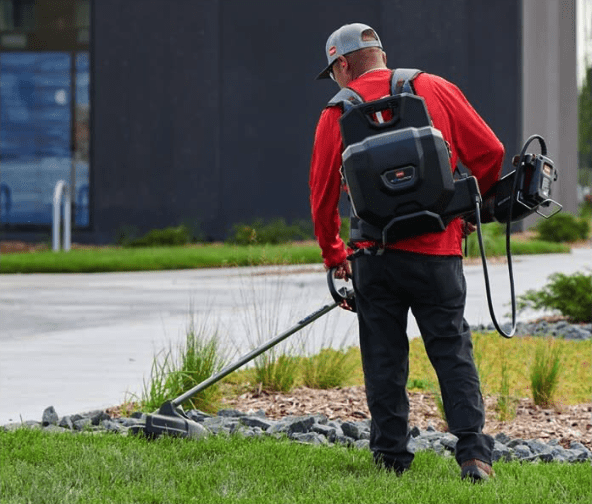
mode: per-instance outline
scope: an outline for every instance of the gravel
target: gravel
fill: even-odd
[[[530,322],[517,322],[516,327],[515,336],[551,336],[568,340],[575,340],[580,341],[592,339],[592,324],[571,324],[567,321],[563,320],[552,322],[544,320]],[[493,324],[488,325],[479,325],[470,327],[472,331],[496,331]],[[512,328],[510,323],[501,324],[501,327],[506,333]]]
[[[354,421],[329,420],[323,415],[288,416],[278,420],[269,419],[262,410],[246,412],[225,408],[213,416],[197,410],[191,410],[186,413],[189,418],[199,424],[202,428],[196,429],[197,437],[212,435],[242,435],[247,437],[270,436],[277,438],[287,437],[295,442],[317,445],[338,444],[358,449],[369,449],[370,420]],[[21,428],[38,429],[50,433],[109,433],[124,435],[142,433],[146,415],[138,412],[129,418],[125,417],[112,418],[102,410],[60,417],[51,405],[43,412],[41,421],[28,421],[8,424],[2,427],[6,432]],[[557,439],[545,443],[535,439],[513,439],[503,433],[498,433],[494,439],[493,461],[554,462],[571,463],[592,461],[592,452],[579,442],[572,441],[568,448],[562,447]],[[412,452],[431,450],[444,456],[453,457],[457,439],[452,433],[440,432],[430,426],[425,431],[415,427],[411,429],[409,447]]]

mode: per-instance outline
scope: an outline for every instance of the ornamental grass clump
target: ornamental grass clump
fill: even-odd
[[[536,342],[534,359],[530,367],[530,381],[533,399],[535,404],[544,407],[550,407],[553,403],[553,397],[558,385],[561,368],[561,347],[557,345],[553,338],[549,337]]]
[[[355,370],[360,365],[359,352],[356,348],[351,348],[347,350],[342,349],[324,348],[317,354],[301,360],[302,376],[303,383],[307,388],[322,389],[327,389],[344,386],[351,378]]]
[[[291,311],[294,307],[285,301],[285,279],[280,276],[274,280],[265,275],[250,274],[244,277],[245,285],[240,291],[241,302],[246,308],[244,315],[244,324],[245,336],[253,349],[268,341],[272,337],[277,336],[284,328],[285,320],[291,320]],[[280,392],[288,392],[293,389],[298,379],[300,358],[296,356],[294,340],[290,339],[274,347],[255,358],[252,373],[252,382],[261,390]]]
[[[496,410],[501,421],[509,421],[516,417],[516,410],[517,400],[511,393],[511,383],[509,371],[510,369],[510,363],[506,351],[502,350],[501,355],[500,368],[501,372],[500,391],[497,399]]]
[[[298,376],[299,368],[299,358],[295,356],[284,354],[277,355],[276,352],[271,351],[263,354],[255,360],[255,381],[260,389],[275,392],[290,392],[294,387]]]
[[[152,411],[157,409],[165,402],[181,395],[216,373],[224,367],[226,359],[222,353],[219,344],[218,330],[209,331],[204,324],[197,329],[193,319],[186,333],[185,342],[175,346],[171,344],[168,348],[160,352],[153,360],[150,378],[148,382],[144,381],[143,390],[139,400],[140,409]],[[221,395],[217,384],[213,384],[185,402],[186,409],[197,409],[208,412],[217,412]]]

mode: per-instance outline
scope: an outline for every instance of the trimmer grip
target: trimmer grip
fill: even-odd
[[[348,307],[354,312],[356,311],[355,298],[355,294],[353,289],[347,289],[345,286],[338,289],[335,285],[335,277],[334,275],[337,268],[333,267],[327,273],[327,280],[330,293],[336,303],[340,304],[345,301]]]

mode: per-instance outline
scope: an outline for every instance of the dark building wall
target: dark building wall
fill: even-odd
[[[220,239],[233,223],[249,221],[256,217],[309,218],[308,191],[308,169],[316,121],[324,104],[338,89],[332,81],[314,82],[314,77],[325,66],[324,45],[330,33],[344,23],[360,21],[377,29],[389,58],[389,67],[417,67],[455,81],[508,148],[507,159],[516,152],[520,128],[520,9],[513,0],[483,3],[466,0],[411,2],[388,0],[297,1],[185,0],[105,0],[95,2],[93,17],[93,156],[92,171],[94,234],[96,241],[110,241],[121,226],[136,226],[141,230],[198,221],[208,237]]]
[[[180,220],[198,216],[205,221],[215,219],[219,209],[219,63],[219,10],[215,1],[197,1],[133,0],[122,3],[116,0],[95,1],[93,33],[93,146],[92,183],[94,199],[94,227],[99,239],[109,240],[117,227],[134,225],[143,230],[155,227],[179,224]]]

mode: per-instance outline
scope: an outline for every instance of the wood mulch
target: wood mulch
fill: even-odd
[[[21,241],[0,241],[0,253],[22,253],[33,252],[41,250],[45,250],[49,249],[49,245],[45,243],[32,243]]]
[[[502,432],[512,438],[537,439],[546,442],[552,439],[557,439],[563,447],[569,447],[570,441],[578,441],[592,450],[592,403],[558,406],[547,409],[537,406],[529,399],[517,400],[515,417],[509,421],[499,421],[500,414],[496,411],[497,397],[486,397],[485,401],[486,411],[486,421],[485,432],[492,435]],[[223,398],[222,407],[245,412],[263,410],[268,418],[277,419],[290,415],[322,414],[331,419],[358,421],[371,417],[366,402],[364,386],[349,387],[325,390],[319,390],[302,387],[294,390],[287,394],[262,392],[247,392],[236,398]],[[447,431],[447,426],[439,412],[433,394],[418,392],[410,392],[410,425],[425,430],[430,424],[439,431]]]

